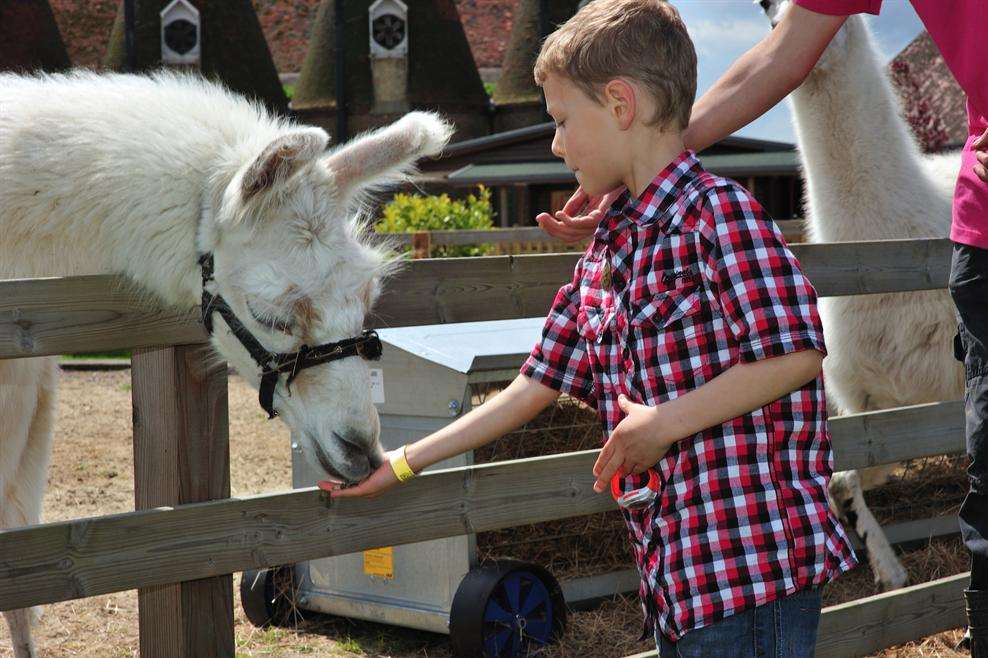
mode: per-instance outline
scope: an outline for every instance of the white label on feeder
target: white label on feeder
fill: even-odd
[[[377,404],[381,404],[385,403],[384,387],[383,380],[383,371],[380,369],[371,369],[370,371],[372,403]]]

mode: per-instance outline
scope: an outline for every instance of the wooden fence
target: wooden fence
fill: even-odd
[[[546,233],[539,227],[517,227],[504,229],[429,231],[386,234],[374,234],[378,240],[385,240],[402,247],[411,246],[415,258],[429,258],[434,247],[448,246],[492,245],[497,255],[513,255],[583,251],[587,243],[568,244],[547,237]],[[792,219],[777,221],[787,241],[791,243],[802,242],[804,234],[803,220]]]
[[[605,511],[615,507],[609,496],[593,494],[590,473],[596,450],[437,471],[412,481],[397,496],[376,500],[331,501],[316,488],[230,499],[225,368],[207,367],[200,344],[206,339],[193,309],[152,310],[118,277],[98,276],[0,282],[0,359],[133,347],[136,512],[0,531],[0,611],[139,588],[142,656],[233,656],[232,572],[341,554]],[[569,279],[578,254],[559,254],[413,261],[390,281],[369,326],[394,326],[543,316],[560,283]],[[826,609],[821,623],[818,656],[856,656],[964,623],[962,575]],[[951,249],[947,239],[793,246],[821,296],[936,289],[946,285]],[[962,403],[950,401],[836,418],[831,423],[838,469],[849,469],[964,450]]]

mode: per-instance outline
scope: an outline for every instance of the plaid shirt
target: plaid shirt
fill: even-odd
[[[597,407],[606,439],[622,418],[617,400],[620,393],[641,404],[655,406],[694,390],[734,365],[808,349],[825,350],[815,293],[774,223],[742,186],[704,171],[693,153],[684,152],[655,178],[637,200],[627,192],[614,203],[576,267],[573,280],[558,291],[546,321],[542,338],[520,371],[529,377]],[[662,487],[656,504],[643,510],[623,510],[640,574],[646,636],[656,626],[674,642],[684,633],[805,588],[821,584],[855,565],[855,558],[842,528],[829,510],[826,492],[833,465],[822,376],[762,408],[679,440],[655,466]],[[626,492],[645,485],[645,476],[628,476],[622,483]]]

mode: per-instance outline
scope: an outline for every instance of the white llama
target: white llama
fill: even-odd
[[[948,236],[951,218],[951,196],[961,160],[957,154],[924,157],[913,138],[864,19],[854,15],[848,19],[805,82],[792,95],[795,127],[806,181],[806,210],[808,237],[812,243]],[[946,289],[924,292],[823,298],[819,304],[830,356],[823,362],[826,390],[831,409],[842,414],[962,398],[964,390],[963,368],[953,357],[952,341],[956,328],[953,304]],[[885,482],[894,466],[835,473],[830,489],[831,506],[864,539],[877,581],[887,590],[903,586],[908,576],[864,501],[862,491]],[[790,4],[789,0],[762,0],[761,5],[775,24]]]
[[[390,263],[382,251],[361,240],[360,208],[368,190],[406,175],[418,158],[441,151],[452,128],[433,114],[413,113],[393,124],[326,153],[328,137],[322,129],[297,126],[266,113],[261,107],[201,79],[162,73],[149,77],[80,73],[32,77],[0,75],[0,279],[122,272],[165,304],[188,308],[198,304],[203,290],[198,255],[213,253],[216,279],[207,288],[224,299],[234,315],[267,352],[278,354],[361,335],[362,323]],[[287,422],[312,466],[349,481],[358,481],[385,459],[378,437],[379,421],[369,394],[370,374],[362,358],[345,358],[301,371],[288,394],[285,375],[278,378],[271,406]],[[51,443],[57,370],[51,357],[0,362],[0,529],[39,523]],[[260,386],[260,368],[230,329],[227,318],[214,313],[213,348],[255,386]],[[33,656],[28,610],[5,611],[17,658]]]

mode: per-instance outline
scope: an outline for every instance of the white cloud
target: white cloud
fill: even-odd
[[[769,28],[767,20],[741,19],[727,20],[701,19],[687,23],[687,28],[694,43],[700,57],[722,56],[730,52],[742,53],[760,40],[767,32]]]

